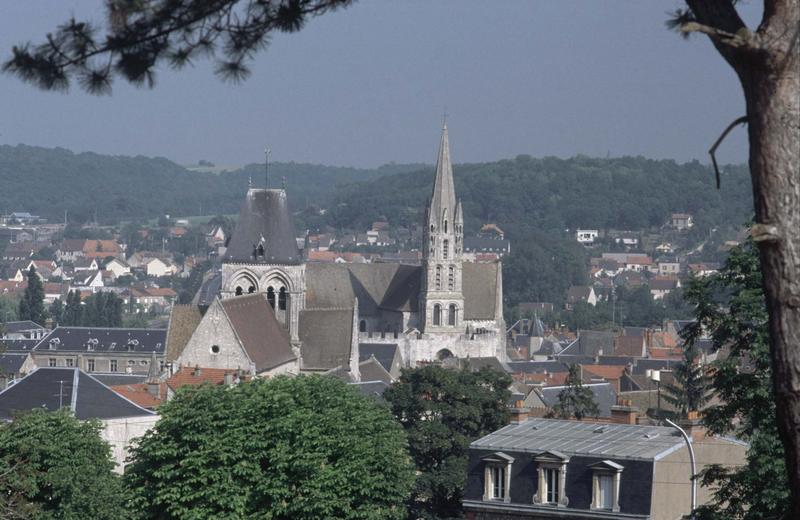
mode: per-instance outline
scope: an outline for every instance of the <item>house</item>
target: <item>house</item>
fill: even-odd
[[[505,239],[482,237],[466,237],[464,240],[464,248],[465,258],[472,259],[478,254],[483,253],[490,253],[496,255],[495,258],[502,258],[510,253],[510,241]]]
[[[116,240],[91,240],[85,239],[82,247],[84,256],[95,258],[102,260],[110,256],[121,258],[124,252],[122,247],[118,244]]]
[[[483,224],[479,231],[478,235],[479,237],[496,239],[503,240],[505,235],[504,231],[495,224],[493,223],[487,223]]]
[[[37,409],[53,411],[66,408],[79,420],[99,420],[102,426],[101,437],[110,444],[112,456],[117,465],[116,470],[121,473],[133,439],[140,437],[153,427],[160,417],[155,413],[139,406],[118,394],[110,388],[79,368],[38,368],[0,393],[0,420],[12,421],[16,412]]]
[[[593,229],[578,229],[576,232],[576,238],[578,242],[585,245],[589,245],[594,243],[597,238],[599,234],[599,230]]]
[[[72,285],[76,288],[90,291],[93,293],[97,292],[106,286],[103,277],[102,272],[98,270],[94,270],[92,271],[76,271],[73,276]]]
[[[32,266],[36,273],[43,282],[50,278],[57,267],[56,263],[51,260],[30,260],[24,269],[26,274]]]
[[[34,360],[39,367],[58,367],[79,368],[87,372],[142,374],[149,374],[151,358],[155,355],[160,368],[164,360],[166,335],[166,329],[105,328],[101,327],[67,327],[59,326],[39,341],[33,349]]]
[[[687,443],[677,430],[670,427],[636,425],[636,409],[624,404],[612,406],[612,422],[570,421],[530,417],[523,411],[507,426],[471,443],[463,505],[467,520],[489,519],[496,520],[552,519],[575,520],[604,519],[651,520],[673,520],[690,514],[693,483]],[[706,437],[700,426],[695,421],[685,425],[701,473],[710,463],[733,467],[744,463],[746,447],[743,443],[719,437]],[[698,505],[710,500],[713,489],[695,484]]]
[[[690,274],[696,277],[704,277],[711,276],[717,273],[720,267],[719,263],[692,263],[688,265],[688,270]]]
[[[681,286],[680,281],[677,277],[665,276],[657,276],[648,282],[651,294],[654,300],[660,300],[666,297],[672,291]]]
[[[8,244],[2,253],[2,259],[7,261],[24,260],[30,259],[34,254],[43,249],[44,245],[42,244],[29,241],[19,241],[19,242]]]
[[[175,275],[176,271],[176,267],[170,263],[159,258],[151,258],[144,263],[146,276],[158,277]]]
[[[85,239],[63,239],[55,255],[60,262],[67,262],[74,263],[77,259],[82,257],[85,255],[84,250]]]
[[[659,253],[666,254],[670,254],[674,252],[675,250],[674,246],[670,243],[666,242],[662,242],[656,247],[656,251]]]
[[[100,269],[100,265],[95,257],[87,257],[83,256],[76,259],[73,263],[73,268],[74,272],[96,271]]]
[[[662,276],[677,276],[680,272],[680,263],[677,259],[671,258],[659,258],[657,261],[658,270],[658,274]]]
[[[586,303],[593,306],[597,305],[597,297],[592,286],[571,286],[567,293],[567,304],[572,305],[579,303]]]
[[[680,230],[690,229],[693,225],[693,219],[692,215],[685,213],[673,213],[670,217],[670,226],[675,229]]]
[[[149,309],[154,306],[158,309],[167,309],[171,307],[177,298],[177,294],[172,288],[167,288],[136,286],[131,288],[123,294],[123,299],[128,303],[128,298],[132,299],[132,304],[142,306]]]
[[[0,390],[4,389],[10,384],[23,377],[37,368],[30,354],[31,353],[19,352],[2,352],[0,355]]]
[[[8,339],[12,340],[19,339],[33,339],[37,340],[43,338],[50,330],[30,320],[23,321],[13,321],[0,323],[0,339]]]

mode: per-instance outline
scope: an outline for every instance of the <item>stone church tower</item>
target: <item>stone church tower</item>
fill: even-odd
[[[243,203],[235,230],[228,245],[222,264],[222,275],[220,295],[223,299],[254,293],[263,293],[269,303],[275,310],[276,317],[288,330],[291,343],[299,347],[299,312],[305,308],[305,266],[302,255],[297,246],[296,235],[288,206],[286,192],[282,189],[264,189],[250,188]]]
[[[433,191],[425,217],[423,239],[423,264],[419,311],[420,331],[427,333],[447,332],[445,333],[463,332],[464,310],[464,299],[462,287],[463,247],[463,214],[461,202],[456,199],[450,155],[447,126],[443,127],[439,150]]]

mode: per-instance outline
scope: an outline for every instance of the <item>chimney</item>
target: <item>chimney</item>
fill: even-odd
[[[625,399],[618,399],[617,404],[611,407],[611,422],[619,424],[637,424],[638,408],[632,405],[631,400]]]
[[[161,398],[160,392],[161,386],[159,382],[148,382],[146,385],[148,393],[149,393],[156,398],[159,399]]]
[[[687,418],[680,421],[679,424],[686,432],[691,439],[696,442],[705,439],[707,432],[698,411],[694,410],[687,413]]]
[[[527,421],[529,414],[529,409],[524,406],[524,401],[516,401],[516,402],[514,407],[510,409],[510,413],[509,424],[519,424]]]
[[[196,377],[201,375],[201,370],[199,366],[200,365],[196,365],[193,371],[193,375],[196,376]]]

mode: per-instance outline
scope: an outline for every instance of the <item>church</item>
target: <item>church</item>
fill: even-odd
[[[285,189],[249,189],[222,262],[221,272],[201,289],[208,305],[178,305],[172,310],[167,341],[168,360],[176,365],[240,369],[254,376],[339,371],[349,372],[349,379],[359,382],[359,345],[388,345],[396,347],[404,367],[450,358],[487,357],[505,358],[505,323],[503,319],[502,270],[501,262],[477,263],[464,261],[464,217],[461,202],[456,198],[447,128],[444,124],[438,154],[433,189],[424,218],[422,266],[382,263],[362,264],[326,264],[306,262],[303,251],[299,249]]]

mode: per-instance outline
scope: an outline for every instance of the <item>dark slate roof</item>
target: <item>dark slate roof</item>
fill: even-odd
[[[39,368],[0,393],[0,419],[12,420],[14,412],[43,408],[52,411],[58,410],[60,406],[71,408],[78,419],[107,419],[155,415],[150,411],[145,409],[124,398],[93,377],[76,368]]]
[[[17,339],[13,340],[5,339],[0,339],[0,348],[4,348],[6,352],[28,352],[33,350],[36,345],[40,342],[40,339]]]
[[[226,251],[225,260],[235,262],[254,262],[274,264],[299,264],[302,260],[302,256],[297,246],[295,231],[287,200],[286,192],[281,189],[258,189],[252,188],[248,190],[236,226]],[[263,244],[264,256],[253,255],[259,244]]]
[[[611,406],[616,405],[617,396],[613,386],[609,383],[589,383],[582,386],[591,390],[594,395],[594,399],[598,406],[600,413],[600,417],[611,417]],[[540,389],[541,396],[546,405],[551,408],[558,403],[558,394],[566,387],[562,386],[554,386],[550,387],[544,387]]]
[[[330,369],[342,366],[349,366],[351,351],[353,328],[353,308],[347,309],[308,309],[300,312],[299,322],[299,335],[302,343],[301,347],[302,369]]]
[[[517,424],[511,424],[471,443],[471,448],[537,453],[554,450],[569,456],[581,455],[620,459],[645,460],[654,460],[685,445],[679,433],[670,427],[601,423],[586,421],[570,421],[554,419],[533,418]]]
[[[598,364],[603,365],[633,365],[636,360],[631,358],[627,356],[599,356],[598,360]]]
[[[593,364],[595,360],[595,356],[573,355],[568,353],[566,354],[558,354],[556,358],[559,362],[567,366],[574,364]]]
[[[92,373],[92,377],[93,377],[105,385],[110,387],[124,385],[144,383],[147,379],[148,376],[143,374],[110,373],[101,374],[99,373]]]
[[[607,331],[579,330],[578,335],[577,343],[571,344],[570,348],[564,349],[564,354],[572,355],[593,356],[599,355],[601,350],[603,354],[609,355],[613,353],[614,349],[614,333]]]
[[[97,327],[65,327],[59,326],[41,340],[37,345],[34,350],[38,352],[52,350],[60,351],[105,352],[125,352],[143,354],[165,354],[166,329],[107,328]]]
[[[216,297],[219,295],[221,288],[222,277],[221,273],[217,273],[204,281],[194,298],[193,301],[196,305],[207,307],[211,305]]]
[[[391,383],[393,379],[389,373],[374,357],[371,357],[366,360],[359,363],[359,369],[361,380],[370,382],[379,381],[389,384]]]
[[[633,369],[633,374],[638,375],[645,374],[647,369],[656,370],[669,370],[681,364],[682,360],[654,359],[637,359]]]
[[[22,321],[14,321],[6,322],[1,326],[7,334],[18,333],[33,330],[44,330],[46,328],[32,321],[28,320]]]
[[[623,328],[622,336],[636,336],[640,337],[645,336],[648,329],[645,327],[633,327],[627,326]]]
[[[291,347],[289,336],[287,331],[278,321],[272,309],[263,294],[254,294],[227,299],[222,301],[222,306],[245,351],[256,366],[256,372],[261,372],[279,366],[296,359]]]
[[[359,343],[359,361],[364,361],[373,356],[383,367],[387,371],[391,371],[394,358],[398,348],[398,344],[386,344],[364,343]]]
[[[470,371],[479,371],[484,368],[488,368],[498,372],[505,373],[509,373],[509,367],[505,366],[497,357],[471,357],[460,361],[465,362]]]
[[[171,362],[176,360],[180,356],[189,340],[202,319],[202,314],[199,307],[194,305],[174,305],[171,310],[166,339],[166,362]]]
[[[376,316],[379,309],[395,311],[412,312],[417,311],[422,271],[420,266],[387,263],[365,264],[338,264],[310,263],[306,266],[306,309],[319,309],[348,308],[353,306],[354,299],[358,298],[360,316]],[[463,263],[463,290],[465,301],[465,319],[494,319],[498,288],[497,283],[499,263],[467,263]]]
[[[19,373],[20,369],[30,354],[26,353],[2,353],[0,356],[0,375],[11,375]]]
[[[462,284],[465,308],[463,317],[468,320],[493,320],[495,316],[498,292],[498,272],[502,266],[499,262],[485,263],[478,263],[464,262],[462,273]]]

